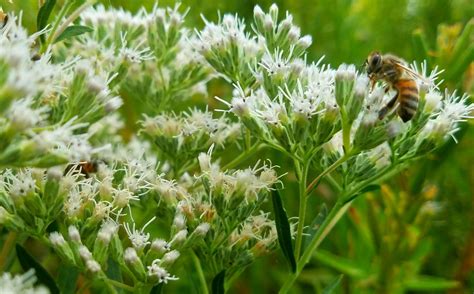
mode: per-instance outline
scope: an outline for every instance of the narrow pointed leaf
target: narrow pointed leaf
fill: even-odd
[[[448,280],[443,278],[431,276],[423,276],[414,276],[413,278],[403,281],[404,286],[409,290],[418,291],[441,291],[458,287],[460,286],[459,282],[454,280]]]
[[[43,29],[47,24],[52,11],[56,3],[56,0],[46,0],[44,4],[39,10],[37,17],[37,31],[39,31]]]
[[[52,294],[60,293],[58,288],[54,280],[51,276],[42,265],[35,260],[21,245],[17,244],[16,247],[16,251],[18,259],[24,271],[28,271],[30,269],[35,269],[35,274],[37,278],[39,283],[42,284],[48,288]]]
[[[304,247],[305,249],[310,242],[311,242],[319,228],[327,216],[328,212],[327,206],[323,203],[319,212],[312,222],[308,229],[307,234],[304,238]]]
[[[322,294],[329,294],[333,293],[336,288],[337,288],[341,281],[343,277],[343,275],[340,275],[329,284],[322,292]]]
[[[275,217],[276,229],[277,229],[279,245],[291,268],[292,272],[296,272],[296,261],[294,256],[293,249],[291,234],[290,226],[287,215],[285,210],[278,190],[273,190],[272,195],[272,200],[274,209]]]
[[[220,272],[213,278],[212,283],[212,294],[224,294],[225,292],[224,284],[225,282],[225,270],[223,270]]]
[[[54,41],[54,43],[59,42],[68,38],[75,37],[73,36],[78,36],[87,32],[91,32],[94,30],[93,29],[87,26],[78,25],[74,25],[66,28]]]

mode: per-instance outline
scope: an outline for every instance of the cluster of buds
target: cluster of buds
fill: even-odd
[[[216,274],[226,267],[228,276],[249,265],[255,258],[271,251],[275,248],[277,236],[274,221],[269,219],[269,214],[258,211],[275,183],[279,181],[275,170],[269,165],[256,166],[242,170],[228,171],[222,171],[217,163],[212,163],[210,153],[201,153],[199,159],[201,173],[196,179],[197,183],[202,183],[201,188],[195,190],[190,193],[192,197],[185,198],[178,203],[174,224],[178,229],[182,223],[194,229],[188,240],[200,239],[198,242],[194,241],[194,251],[204,260],[213,258],[214,262],[206,262],[209,272]],[[202,238],[204,232],[208,233]]]
[[[217,118],[213,118],[212,112],[194,109],[181,116],[162,114],[155,117],[147,117],[141,122],[142,130],[152,142],[164,152],[173,165],[177,167],[186,165],[195,160],[198,154],[209,149],[213,144],[218,150],[230,145],[239,140],[241,132],[241,126],[237,123],[232,123],[224,117]],[[180,154],[179,158],[176,154]]]
[[[0,277],[0,285],[2,285],[2,291],[6,293],[17,293],[40,294],[49,294],[50,292],[46,287],[42,286],[35,286],[37,279],[35,275],[35,271],[32,269],[21,275],[13,275],[7,272],[3,273]]]
[[[19,23],[22,18],[11,14],[6,23],[0,30],[0,65],[2,69],[0,75],[0,113],[3,117],[0,121],[0,167],[27,166],[46,167],[65,163],[71,160],[77,160],[77,154],[93,154],[96,150],[88,142],[87,126],[119,108],[122,104],[121,98],[113,94],[109,84],[116,75],[100,71],[86,60],[80,60],[69,55],[65,58],[55,58],[52,63],[52,49],[38,55],[32,45],[42,32],[29,35]]]
[[[157,114],[162,110],[170,107],[170,103],[175,102],[177,98],[189,98],[191,93],[206,92],[204,87],[209,71],[203,60],[196,52],[191,41],[194,37],[183,25],[186,12],[179,12],[179,4],[172,8],[159,8],[156,4],[150,13],[142,8],[135,14],[118,9],[106,9],[101,5],[87,9],[81,17],[81,24],[86,25],[93,25],[96,29],[94,33],[73,41],[66,52],[73,52],[95,63],[101,68],[105,68],[117,73],[117,77],[112,81],[113,85],[121,84],[121,90],[150,107],[139,110],[148,113]],[[111,35],[106,32],[117,32]],[[150,75],[149,72],[158,73]]]

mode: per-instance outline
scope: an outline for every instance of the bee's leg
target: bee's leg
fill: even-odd
[[[371,85],[370,92],[373,92],[373,90],[376,84],[376,80],[374,78],[370,78]]]
[[[380,109],[379,113],[378,114],[379,119],[382,120],[390,110],[394,107],[398,97],[398,91],[393,98],[387,103],[387,105]]]

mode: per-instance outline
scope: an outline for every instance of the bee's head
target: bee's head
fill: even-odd
[[[368,57],[365,63],[366,70],[369,76],[370,75],[379,72],[382,66],[382,57],[380,53],[378,52],[372,52]]]

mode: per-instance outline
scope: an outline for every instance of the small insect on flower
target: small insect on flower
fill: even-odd
[[[416,112],[418,107],[419,93],[417,84],[415,78],[419,79],[423,79],[420,75],[408,67],[403,60],[396,56],[389,54],[382,55],[378,52],[372,52],[365,62],[367,73],[372,83],[372,90],[378,80],[382,80],[388,85],[385,89],[386,94],[391,88],[397,92],[393,98],[379,111],[379,119],[383,119],[395,106],[397,103],[399,104],[397,113],[402,120],[406,122],[412,119]]]
[[[4,28],[6,25],[8,21],[8,14],[6,14],[0,7],[0,29]]]
[[[73,164],[69,164],[66,168],[64,172],[64,175],[69,174],[80,174],[84,176],[85,178],[89,178],[89,177],[91,173],[95,173],[98,171],[98,167],[99,165],[98,161],[93,160],[91,161],[81,161],[78,163]]]

